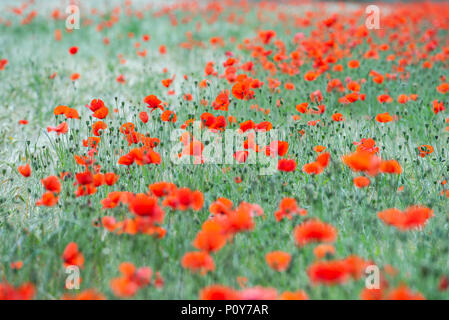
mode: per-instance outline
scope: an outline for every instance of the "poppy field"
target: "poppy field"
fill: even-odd
[[[449,3],[378,3],[379,22],[376,27],[364,4],[309,1],[153,1],[147,0],[81,1],[5,0],[0,5],[0,299],[216,299],[249,300],[360,299],[448,299],[449,277],[449,123],[448,102],[449,84]]]

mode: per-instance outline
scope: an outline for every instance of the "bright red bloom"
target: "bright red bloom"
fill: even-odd
[[[165,215],[164,211],[160,208],[158,203],[157,198],[141,193],[138,193],[129,203],[129,210],[136,215],[146,217],[150,219],[152,223],[162,223]]]
[[[42,183],[44,187],[47,191],[58,193],[61,191],[61,184],[59,180],[56,176],[49,176],[41,180]]]
[[[74,242],[70,242],[66,247],[64,251],[62,256],[64,264],[64,268],[72,265],[80,267],[83,267],[84,263],[84,257],[82,253],[78,251],[78,245]]]
[[[184,255],[181,261],[181,264],[183,268],[189,269],[194,272],[200,272],[201,275],[205,275],[207,272],[215,270],[215,265],[213,260],[211,256],[206,252],[200,251],[198,252],[189,252]]]
[[[31,169],[29,164],[27,164],[23,166],[18,166],[18,171],[21,175],[25,177],[29,177],[31,174]]]
[[[331,225],[323,222],[317,219],[312,219],[314,220],[309,220],[297,226],[294,230],[294,236],[297,246],[303,246],[312,242],[334,242],[337,237],[337,230]]]

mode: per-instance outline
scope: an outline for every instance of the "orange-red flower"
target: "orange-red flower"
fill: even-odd
[[[56,176],[49,176],[45,178],[41,180],[41,181],[43,185],[46,190],[51,192],[58,193],[61,191],[61,184],[59,180]]]
[[[0,282],[0,300],[29,300],[33,299],[36,291],[34,285],[30,283],[25,283],[17,287],[15,287],[7,282]]]
[[[407,286],[403,285],[400,285],[400,286],[396,288],[391,290],[385,299],[388,300],[425,300],[425,298],[421,293],[417,292],[416,293],[410,290]]]
[[[353,180],[354,185],[358,188],[362,188],[366,187],[370,185],[370,181],[369,178],[362,176],[357,176],[359,177],[355,177]]]
[[[62,256],[64,264],[64,268],[72,265],[80,267],[83,267],[84,263],[84,257],[82,253],[78,250],[78,245],[74,242],[70,242],[66,247],[64,251]]]
[[[238,292],[232,288],[226,286],[218,285],[212,285],[202,289],[199,295],[199,299],[202,300],[237,300],[238,298]]]
[[[31,174],[31,169],[29,164],[27,164],[23,166],[18,166],[18,171],[21,175],[25,177],[29,177]]]
[[[55,195],[53,192],[47,191],[42,195],[41,199],[37,200],[36,202],[36,206],[49,206],[49,207],[53,206],[58,203],[59,198],[56,196]]]
[[[162,223],[165,215],[164,211],[160,208],[158,203],[157,198],[141,193],[137,193],[132,199],[130,199],[128,207],[131,212],[138,216],[146,217],[152,223]]]
[[[201,251],[197,251],[195,252],[189,252],[184,255],[181,261],[181,264],[183,268],[189,269],[194,272],[198,272],[204,276],[207,272],[215,270],[215,264],[211,256],[207,252]]]
[[[312,242],[334,242],[337,237],[337,230],[331,225],[323,222],[317,219],[313,219],[305,222],[297,226],[294,230],[294,236],[297,246],[303,246]]]
[[[204,202],[204,198],[203,194],[199,191],[193,191],[188,188],[180,188],[175,190],[170,194],[166,197],[162,203],[165,206],[171,207],[174,210],[180,210],[184,211],[190,209],[197,211],[201,210],[203,206]]]
[[[402,212],[398,209],[394,208],[392,209],[388,209],[378,213],[378,217],[386,224],[395,226],[397,228],[402,231],[424,227],[427,222],[427,220],[434,216],[433,210],[423,206],[411,206]]]
[[[48,126],[47,128],[47,132],[55,132],[58,134],[56,135],[64,134],[68,132],[68,124],[66,122],[62,122],[62,123],[55,127],[51,126]]]
[[[292,159],[280,159],[278,162],[278,170],[281,171],[288,172],[295,171],[297,166],[296,161]]]
[[[124,262],[119,265],[119,270],[122,276],[111,280],[110,286],[114,294],[118,297],[131,297],[135,295],[139,289],[149,285],[151,281],[153,273],[152,269],[148,267],[144,267],[136,268],[135,265],[129,262]]]
[[[299,215],[304,216],[308,213],[305,209],[299,208],[295,199],[286,197],[282,199],[280,203],[279,208],[275,213],[275,217],[277,221],[280,221],[285,217],[291,220],[293,215]]]
[[[281,251],[274,251],[267,254],[266,253],[265,259],[269,267],[277,271],[281,272],[287,270],[290,264],[291,259],[291,255],[288,253]]]
[[[203,227],[203,228],[197,235],[193,243],[194,247],[200,250],[207,252],[215,252],[221,249],[226,243],[226,237],[222,229],[216,224],[211,221]],[[211,223],[214,224],[211,228]]]
[[[393,117],[387,112],[379,114],[376,117],[376,121],[383,123],[389,122],[393,121]]]
[[[349,277],[347,265],[344,261],[338,260],[332,261],[319,261],[310,266],[307,270],[307,273],[311,282],[314,284],[319,284],[332,285],[344,283]]]
[[[281,300],[309,300],[309,298],[305,291],[301,290],[300,290],[293,292],[287,291],[283,292],[280,297]]]
[[[106,298],[105,296],[94,289],[87,289],[75,295],[65,294],[64,294],[61,299],[64,300],[105,300]]]

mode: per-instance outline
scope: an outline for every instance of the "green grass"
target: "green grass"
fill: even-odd
[[[220,91],[233,87],[224,79],[210,77],[208,89],[198,89],[197,83],[205,78],[204,67],[208,61],[214,61],[217,71],[222,74],[226,51],[233,51],[242,62],[252,60],[250,52],[236,49],[244,39],[257,37],[258,28],[276,30],[277,39],[284,41],[288,53],[295,49],[292,38],[297,31],[308,35],[315,26],[297,28],[291,15],[283,24],[276,19],[276,12],[264,8],[263,15],[271,19],[260,25],[255,7],[240,11],[237,7],[225,8],[217,22],[209,25],[199,13],[174,10],[180,24],[172,27],[168,15],[154,18],[151,11],[144,11],[144,20],[122,14],[117,24],[100,32],[94,30],[101,18],[86,13],[94,23],[69,33],[63,31],[62,41],[54,41],[54,30],[64,28],[64,22],[50,19],[48,10],[37,3],[38,16],[30,25],[20,25],[20,19],[8,11],[1,12],[5,21],[9,16],[13,26],[0,25],[0,57],[10,60],[0,76],[0,277],[15,285],[30,281],[35,285],[38,299],[59,299],[64,293],[65,274],[61,257],[67,243],[75,240],[86,260],[81,273],[81,289],[95,288],[110,298],[114,298],[108,282],[119,275],[117,266],[126,260],[161,272],[165,282],[164,288],[145,287],[138,292],[136,299],[196,299],[202,287],[217,283],[238,288],[237,276],[248,277],[248,286],[275,287],[279,292],[303,289],[313,299],[357,299],[364,286],[364,279],[330,287],[312,285],[307,277],[306,268],[314,262],[313,245],[297,248],[293,238],[293,228],[303,221],[303,216],[277,223],[273,215],[283,197],[294,197],[300,206],[308,210],[308,217],[316,217],[338,228],[335,258],[344,258],[352,253],[371,260],[381,267],[390,264],[400,272],[389,279],[392,288],[403,282],[429,299],[449,298],[447,292],[437,290],[439,278],[449,273],[448,199],[439,193],[445,188],[440,183],[449,176],[448,132],[444,130],[447,111],[435,115],[430,108],[434,99],[446,101],[444,96],[436,91],[440,75],[447,75],[446,62],[435,62],[432,69],[421,69],[421,62],[407,66],[409,80],[386,81],[380,85],[371,82],[368,71],[391,72],[393,63],[384,60],[391,51],[381,52],[378,61],[360,58],[370,46],[365,42],[352,50],[352,58],[361,60],[360,69],[347,69],[348,56],[338,61],[346,67],[342,73],[331,72],[331,78],[367,79],[361,90],[367,99],[345,106],[337,102],[343,94],[326,92],[327,82],[323,74],[314,82],[304,81],[303,74],[312,68],[313,62],[305,58],[300,74],[292,76],[278,72],[274,77],[283,83],[294,82],[296,90],[273,93],[265,86],[256,92],[256,101],[243,101],[233,98],[228,113],[199,105],[202,98],[212,102]],[[259,176],[257,165],[233,165],[225,175],[222,170],[226,165],[175,165],[169,161],[170,133],[189,118],[199,119],[203,112],[235,116],[238,123],[251,119],[255,122],[270,121],[274,128],[284,132],[289,146],[288,155],[298,161],[296,172]],[[100,200],[112,191],[146,192],[148,184],[166,180],[204,193],[205,204],[201,212],[167,210],[164,225],[168,233],[161,241],[145,235],[115,235],[92,225],[93,221],[109,214],[119,218],[130,215],[125,205],[107,212],[101,208]],[[239,234],[218,253],[213,254],[216,270],[202,277],[182,268],[180,262],[185,253],[193,250],[192,241],[209,215],[208,206],[219,197],[231,199],[236,206],[243,201],[262,205],[266,218],[255,218],[256,226],[253,231]],[[72,156],[86,154],[81,141],[89,136],[90,125],[94,121],[85,105],[95,98],[101,98],[109,108],[108,127],[103,136],[96,159],[103,172],[113,171],[121,177],[113,187],[101,186],[93,196],[74,198],[74,178],[64,182],[58,205],[50,208],[34,206],[44,191],[39,179],[65,171],[82,172]],[[372,137],[379,147],[381,158],[397,160],[405,170],[399,175],[377,175],[366,189],[357,189],[351,180],[356,176],[339,159],[356,149],[352,142]],[[134,122],[138,131],[160,138],[161,165],[123,167],[118,164],[117,150],[130,150],[118,129],[126,121]],[[435,211],[423,230],[402,232],[378,220],[377,212],[394,207],[401,209],[420,203]],[[160,121],[158,110],[152,113],[146,126],[138,118],[139,111],[147,110],[142,101],[148,94],[155,94],[177,113],[178,120],[174,125]],[[297,104],[307,101],[309,94],[319,88],[323,94],[326,111],[324,115],[301,115],[302,119],[296,122],[291,119]],[[66,105],[79,110],[81,120],[68,120],[69,133],[58,136],[46,132],[46,126],[60,124],[52,112],[57,105]],[[314,145],[326,146],[332,157],[330,166],[319,176],[310,176],[300,171],[303,165],[315,159]],[[283,274],[272,270],[265,263],[265,254],[274,250],[284,250],[292,255],[291,267]],[[375,97],[386,92],[396,99],[399,94],[418,94],[419,98],[406,104],[380,104]],[[204,42],[205,48],[182,49],[186,31],[192,31],[195,40]],[[400,117],[398,121],[382,124],[375,121],[374,116],[387,111]],[[176,95],[169,95],[159,81],[174,75]],[[17,166],[27,162],[32,166],[32,176],[26,179],[17,172]],[[214,49],[208,43],[211,36],[221,35],[227,44],[222,48]],[[423,144],[433,145],[435,152],[424,158],[419,157],[417,147]],[[232,12],[245,18],[243,25],[227,23],[225,18]],[[137,56],[133,45],[137,41],[149,52],[145,58]],[[256,64],[256,77],[266,82],[270,74]],[[249,109],[253,103],[271,110],[269,115]],[[331,114],[341,112],[347,121],[336,123],[331,120]],[[18,260],[25,262],[22,270],[11,270],[9,263]],[[278,9],[304,16],[304,8]],[[78,55],[70,56],[67,49],[74,45],[79,47]],[[320,118],[321,126],[309,127],[306,122]],[[75,71],[82,75],[78,81],[72,82],[69,77]],[[120,73],[126,77],[126,84],[119,84],[115,79]],[[167,54],[161,57],[157,47],[167,45]],[[187,103],[183,98],[184,93],[192,93],[194,99]],[[375,43],[387,43],[389,38],[380,39],[373,33]],[[438,38],[447,40],[447,32],[439,29]],[[147,33],[152,37],[147,43],[141,41],[141,36]],[[125,65],[120,64],[117,54],[122,54],[127,61]],[[31,122],[24,127],[17,124],[21,118]],[[192,16],[191,22],[183,24],[180,19]],[[423,21],[417,40],[428,24]],[[111,45],[105,46],[102,41],[107,35]],[[235,184],[234,177],[242,177],[243,183]],[[127,32],[134,32],[135,38],[128,38]],[[303,137],[297,132],[302,129],[307,132]],[[281,107],[275,106],[278,99],[283,101]],[[398,186],[404,186],[404,192],[397,192]],[[203,26],[195,32],[197,22]],[[56,71],[56,79],[48,79]]]

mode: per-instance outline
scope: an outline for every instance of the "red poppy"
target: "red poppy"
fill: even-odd
[[[21,175],[25,177],[29,177],[31,174],[31,169],[29,164],[27,164],[23,166],[18,166],[18,171]]]
[[[66,247],[63,253],[62,258],[64,263],[64,267],[72,266],[72,265],[80,267],[83,267],[84,263],[84,257],[82,253],[78,251],[78,245],[74,242],[70,242]]]
[[[294,230],[294,236],[297,246],[303,246],[312,242],[334,242],[337,237],[337,230],[331,225],[323,222],[317,219],[313,219],[305,222],[297,226]]]

